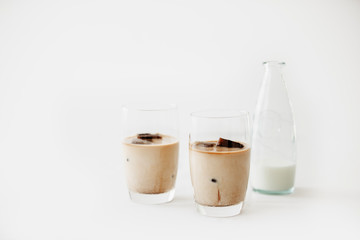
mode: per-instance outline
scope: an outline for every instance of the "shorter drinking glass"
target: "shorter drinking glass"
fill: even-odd
[[[128,105],[123,107],[122,142],[122,157],[124,162],[127,182],[130,198],[135,202],[149,204],[156,204],[168,202],[172,200],[174,196],[178,164],[179,143],[178,137],[177,109],[176,105],[160,104],[162,105],[142,104]]]
[[[189,152],[191,177],[194,193],[195,203],[198,211],[204,215],[218,217],[227,217],[236,215],[240,213],[242,208],[245,197],[248,184],[250,161],[250,140],[249,117],[248,113],[240,110],[209,110],[196,112],[191,114],[191,124]]]

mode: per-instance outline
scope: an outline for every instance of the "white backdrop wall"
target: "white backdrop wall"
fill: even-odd
[[[178,184],[191,189],[188,171],[187,146],[190,111],[213,107],[240,108],[253,113],[264,70],[261,63],[266,60],[281,60],[287,63],[284,74],[293,106],[297,125],[298,147],[298,167],[296,185],[343,190],[351,189],[360,193],[360,153],[360,2],[354,0],[334,1],[274,1],[160,1],[110,1],[13,1],[1,0],[0,5],[0,187],[1,205],[0,223],[11,232],[14,228],[6,214],[28,220],[21,211],[30,212],[32,207],[40,206],[53,212],[51,201],[60,200],[66,204],[90,204],[83,199],[92,198],[102,202],[98,195],[112,188],[126,192],[120,161],[120,127],[121,105],[129,102],[161,101],[179,104],[180,132],[182,146]]]

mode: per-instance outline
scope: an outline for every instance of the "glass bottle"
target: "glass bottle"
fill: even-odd
[[[253,135],[252,144],[252,187],[254,191],[266,194],[288,194],[294,192],[294,186],[296,167],[296,137],[293,113],[286,86],[282,74],[282,70],[285,65],[285,62],[270,61],[264,63],[265,69],[265,73],[259,95],[254,117]]]

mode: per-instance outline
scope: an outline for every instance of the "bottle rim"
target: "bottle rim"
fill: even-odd
[[[262,65],[268,65],[269,64],[274,65],[278,65],[282,66],[286,65],[286,63],[281,61],[266,61],[262,63],[264,64]]]

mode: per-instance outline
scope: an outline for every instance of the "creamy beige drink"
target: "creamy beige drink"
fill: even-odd
[[[198,204],[215,207],[235,205],[244,201],[248,182],[250,163],[250,149],[248,145],[244,143],[229,141],[225,144],[219,144],[220,140],[218,142],[214,141],[196,142],[190,145],[190,167],[192,183],[194,190],[195,200]]]
[[[128,187],[130,191],[145,194],[158,194],[168,192],[174,188],[177,172],[178,160],[179,144],[176,138],[160,134],[137,134],[139,135],[129,137],[125,139],[122,145],[123,159],[124,157]]]

